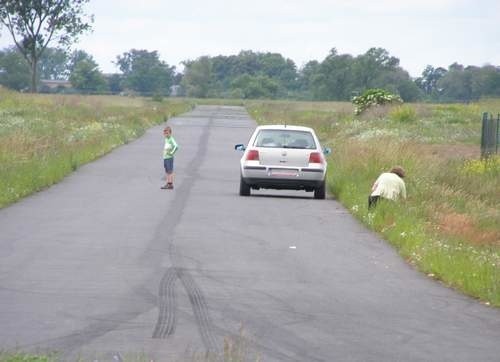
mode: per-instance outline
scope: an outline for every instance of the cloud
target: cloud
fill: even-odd
[[[134,48],[158,51],[163,60],[172,65],[204,55],[233,55],[243,49],[247,50],[277,52],[295,61],[298,66],[310,60],[323,60],[332,47],[336,47],[339,53],[348,53],[355,56],[364,53],[371,47],[382,47],[401,60],[401,65],[413,75],[419,75],[427,64],[446,66],[454,62],[479,65],[486,63],[500,64],[500,29],[497,25],[497,16],[500,12],[500,1],[494,0],[325,0],[232,0],[213,0],[209,1],[191,0],[168,2],[161,0],[150,0],[141,3],[136,0],[91,1],[87,6],[90,12],[95,14],[94,32],[81,37],[80,43],[74,46],[90,52],[105,71],[114,71],[113,60],[120,54]],[[4,30],[0,45],[11,44],[10,37]]]

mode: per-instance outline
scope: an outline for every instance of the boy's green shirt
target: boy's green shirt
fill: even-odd
[[[172,136],[168,137],[165,137],[165,142],[163,154],[164,159],[169,159],[173,157],[178,148],[178,145],[175,140]]]

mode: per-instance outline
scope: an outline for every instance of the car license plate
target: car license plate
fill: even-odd
[[[270,176],[292,177],[296,177],[298,175],[298,171],[293,169],[271,169],[270,172]]]

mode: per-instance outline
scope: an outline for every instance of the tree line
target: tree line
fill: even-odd
[[[384,48],[372,48],[360,55],[341,54],[334,49],[321,61],[310,61],[299,69],[294,62],[278,53],[243,51],[236,55],[211,57],[205,56],[183,62],[184,70],[180,72],[161,59],[158,51],[152,51],[132,49],[117,56],[115,62],[121,72],[113,74],[103,74],[94,58],[87,52],[80,50],[69,53],[57,48],[47,48],[38,61],[36,74],[37,80],[68,80],[72,86],[71,91],[64,87],[49,89],[41,85],[39,91],[48,91],[92,93],[116,93],[126,92],[147,95],[169,95],[175,85],[177,95],[201,98],[286,99],[347,101],[371,88],[381,88],[398,95],[405,101],[466,102],[485,97],[500,97],[500,67],[491,65],[477,66],[465,66],[455,63],[446,69],[429,65],[423,71],[420,77],[414,79],[399,65],[399,59],[391,55]],[[15,47],[0,50],[0,85],[19,90],[30,89],[31,77],[30,66]]]
[[[420,77],[413,79],[400,65],[400,61],[383,48],[372,48],[360,55],[340,54],[334,47],[322,61],[311,60],[298,70],[293,61],[275,53],[261,53],[249,51],[242,51],[237,55],[209,57],[205,56],[184,63],[185,67],[181,82],[187,95],[197,97],[263,98],[280,99],[285,98],[324,101],[347,101],[369,89],[380,88],[400,96],[404,101],[465,102],[476,100],[482,97],[500,97],[500,67],[491,65],[478,66],[464,66],[457,63],[450,65],[448,69],[428,65]]]
[[[466,102],[485,97],[500,97],[500,66],[488,65],[480,66],[465,66],[455,63],[445,69],[428,65],[417,79],[413,79],[400,65],[400,61],[383,48],[372,48],[360,55],[340,54],[334,47],[322,61],[313,60],[298,68],[294,62],[278,53],[267,53],[245,50],[235,55],[204,56],[183,62],[184,69],[181,73],[161,59],[158,52],[139,49],[131,49],[116,57],[115,63],[121,72],[113,74],[103,74],[91,54],[81,50],[69,52],[70,45],[78,40],[79,35],[90,30],[94,18],[84,13],[84,5],[90,0],[0,0],[0,22],[9,32],[15,45],[0,51],[0,84],[17,90],[50,91],[55,90],[40,80],[68,80],[71,85],[71,91],[87,93],[112,93],[131,92],[143,95],[169,95],[174,88],[175,94],[203,98],[254,98],[347,101],[369,89],[380,88],[399,96],[405,101],[457,101]],[[68,91],[67,82],[63,83],[54,91]]]

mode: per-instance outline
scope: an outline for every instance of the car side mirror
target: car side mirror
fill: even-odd
[[[332,152],[331,148],[327,147],[326,146],[323,150],[323,154],[326,155],[328,155],[332,153]]]
[[[244,144],[236,144],[234,147],[235,150],[244,151],[245,151],[246,148],[245,148]]]

